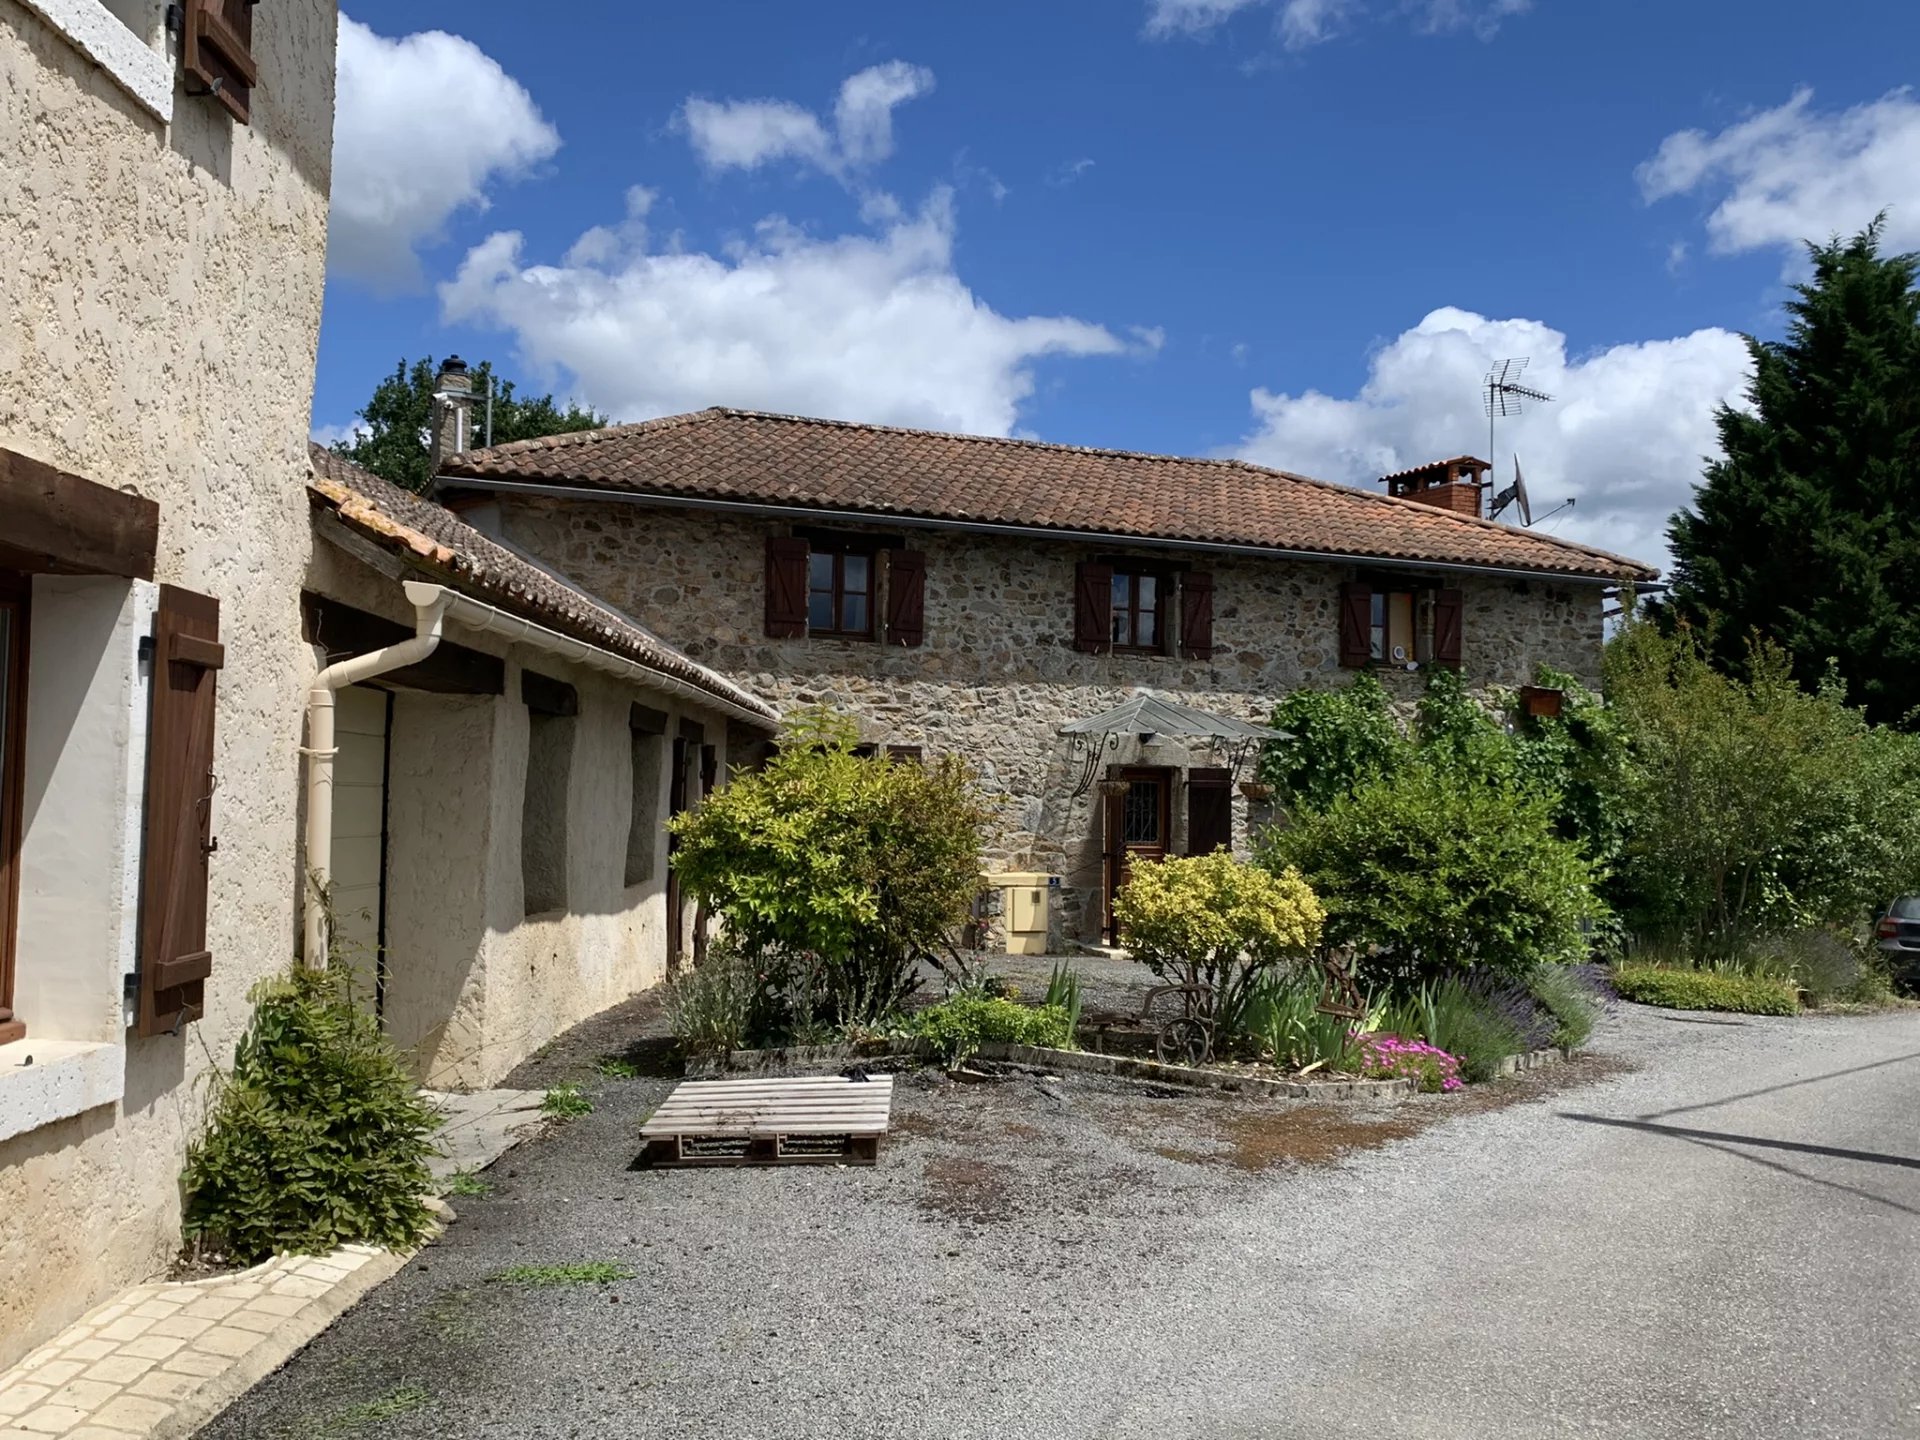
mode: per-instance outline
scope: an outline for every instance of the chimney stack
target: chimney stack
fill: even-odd
[[[1469,516],[1484,516],[1483,494],[1489,483],[1483,477],[1492,468],[1489,463],[1470,456],[1461,456],[1402,471],[1383,477],[1391,495]]]
[[[456,355],[450,355],[444,363],[436,380],[431,412],[429,470],[430,476],[437,476],[445,459],[469,448],[471,441],[472,381],[467,364]]]

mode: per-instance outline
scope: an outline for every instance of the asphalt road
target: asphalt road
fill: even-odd
[[[1920,1014],[1783,1021],[1687,1017],[1628,1008],[1607,1023],[1592,1061],[1460,1100],[1436,1098],[1371,1116],[1150,1096],[1108,1083],[905,1084],[895,1110],[902,1133],[875,1170],[631,1172],[633,1127],[667,1089],[664,1080],[596,1081],[597,1113],[501,1161],[492,1197],[465,1201],[450,1234],[208,1429],[206,1437],[331,1436],[1072,1437],[1837,1437],[1920,1436],[1920,1136]],[[489,1278],[509,1264],[621,1262],[635,1278],[607,1285],[531,1288]]]

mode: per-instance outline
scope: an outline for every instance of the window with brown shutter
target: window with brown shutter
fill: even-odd
[[[1365,667],[1373,657],[1372,644],[1372,589],[1365,584],[1350,582],[1341,585],[1339,603],[1339,662],[1342,667],[1353,668]]]
[[[1435,591],[1432,597],[1433,637],[1432,659],[1436,664],[1455,669],[1461,668],[1464,598],[1462,590],[1448,588]]]
[[[26,658],[29,579],[23,574],[0,569],[0,1044],[25,1037],[25,1025],[12,1011],[15,945],[22,825]]]
[[[1230,849],[1232,837],[1231,772],[1224,768],[1193,768],[1188,773],[1188,820],[1187,853],[1194,856],[1204,855],[1223,848]]]
[[[1180,585],[1180,609],[1181,619],[1180,642],[1181,653],[1190,658],[1210,659],[1214,653],[1213,634],[1213,606],[1214,586],[1212,574],[1191,571],[1182,577]]]
[[[225,655],[219,640],[219,601],[166,584],[160,588],[154,629],[153,674],[146,790],[136,1034],[151,1035],[174,1030],[205,1013],[204,987],[213,965],[207,942],[208,861],[216,846],[212,833],[216,680]]]
[[[798,638],[807,635],[809,542],[803,537],[774,536],[767,539],[765,571],[765,633],[772,638]]]
[[[1378,664],[1394,668],[1432,664],[1459,667],[1463,608],[1461,592],[1388,576],[1341,586],[1340,609],[1340,664],[1355,668]]]
[[[189,94],[213,96],[239,123],[249,123],[252,91],[259,81],[252,50],[252,25],[255,0],[185,0],[181,46],[182,62]]]
[[[1112,648],[1112,589],[1114,572],[1110,565],[1094,561],[1083,561],[1078,564],[1076,572],[1074,645],[1077,650],[1090,653],[1099,653]]]
[[[888,643],[908,647],[919,647],[924,639],[925,574],[926,558],[923,552],[896,549],[888,552],[887,585],[887,623],[886,636]]]

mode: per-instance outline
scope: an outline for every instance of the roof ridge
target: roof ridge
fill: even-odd
[[[448,458],[464,460],[469,457],[519,454],[531,451],[565,449],[594,444],[643,431],[668,430],[715,418],[725,413],[724,407],[708,407],[698,411],[682,412],[640,420],[508,441],[489,447],[471,447]]]
[[[1451,520],[1490,528],[1494,534],[1524,534],[1548,545],[1642,569],[1640,562],[1572,540],[1516,527],[1409,499],[1266,465],[1238,456],[1192,456],[1108,447],[1079,445],[1020,437],[985,435],[718,405],[705,409],[527,440],[463,452],[461,457],[567,449],[644,432],[666,430],[722,418],[731,418],[944,440],[1145,462],[1235,470],[1258,479],[1314,486],[1385,505],[1392,509],[1414,505],[1422,515],[1442,515]],[[1410,468],[1417,470],[1474,457],[1461,455]]]

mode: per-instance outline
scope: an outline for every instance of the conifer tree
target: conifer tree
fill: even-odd
[[[1755,366],[1747,411],[1724,407],[1716,419],[1725,458],[1709,464],[1692,507],[1675,515],[1668,530],[1676,559],[1671,610],[1707,636],[1716,664],[1740,676],[1755,632],[1792,653],[1797,681],[1812,689],[1834,663],[1854,704],[1864,704],[1875,721],[1904,722],[1920,702],[1920,294],[1914,290],[1920,255],[1881,255],[1882,220],[1850,239],[1808,246],[1813,272],[1786,307],[1791,318],[1785,340],[1748,342]]]

